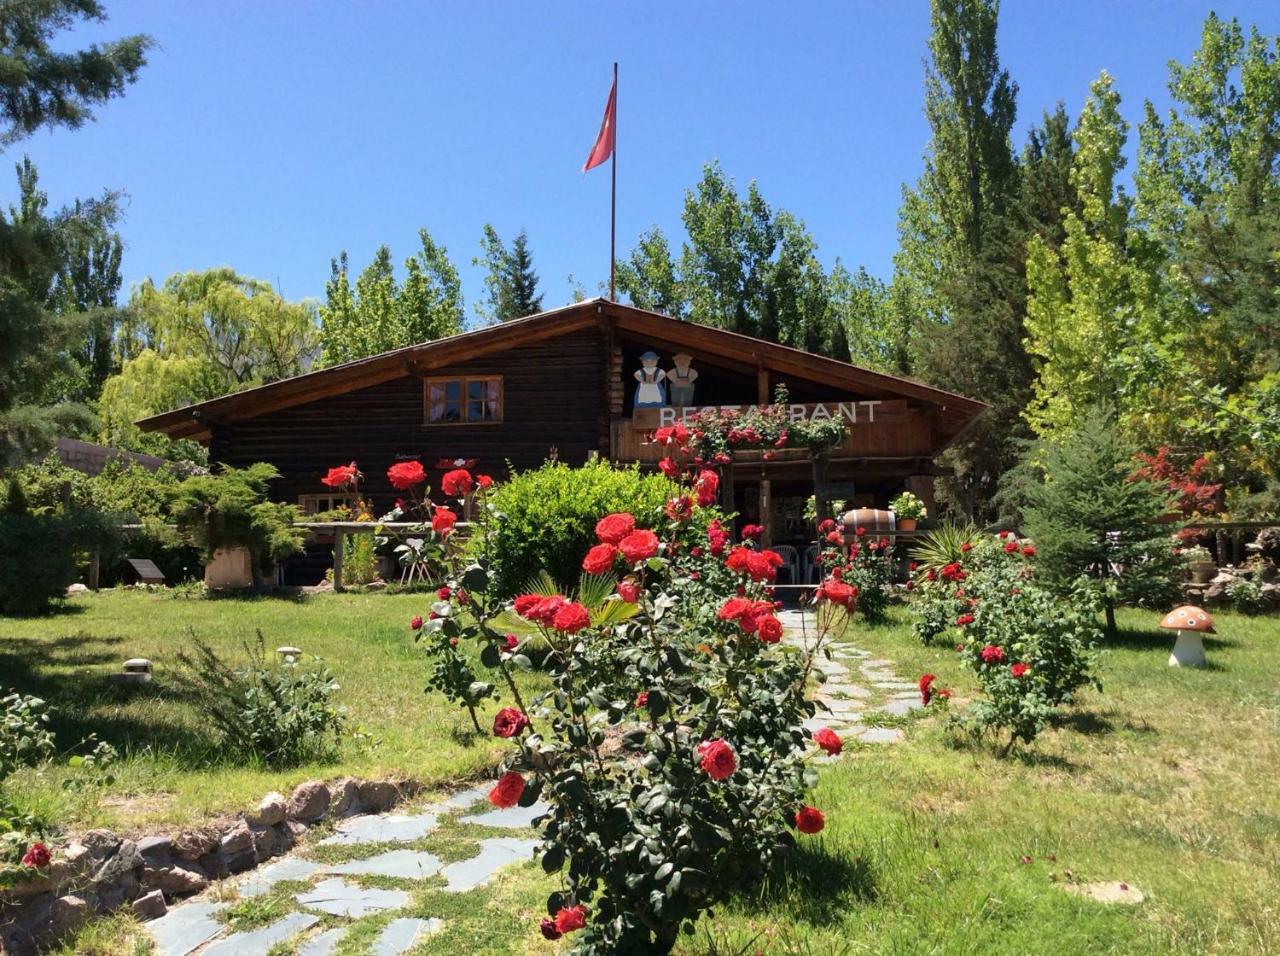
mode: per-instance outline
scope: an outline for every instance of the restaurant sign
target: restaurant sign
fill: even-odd
[[[906,410],[906,401],[896,401],[868,400],[864,401],[834,401],[823,403],[795,403],[788,406],[790,421],[801,421],[842,418],[849,424],[871,424],[896,418]],[[653,416],[652,426],[664,426],[673,424],[677,421],[687,422],[702,412],[733,413],[746,414],[763,408],[756,405],[719,405],[679,408],[636,409],[634,425],[644,427],[649,424],[639,419]]]

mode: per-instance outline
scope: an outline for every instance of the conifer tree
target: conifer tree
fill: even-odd
[[[1172,507],[1166,488],[1159,482],[1135,479],[1135,450],[1109,409],[1099,406],[1086,410],[1073,427],[1056,431],[1051,439],[1030,447],[1022,467],[1033,475],[1020,489],[1023,502],[1022,530],[1035,542],[1037,571],[1047,583],[1066,592],[1081,583],[1098,591],[1105,609],[1109,634],[1116,633],[1115,608],[1123,604],[1142,604],[1161,608],[1176,595],[1177,562],[1172,537],[1176,527],[1165,520]]]

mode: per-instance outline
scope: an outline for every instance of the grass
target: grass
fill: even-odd
[[[68,768],[64,758],[41,770],[18,772],[5,787],[20,804],[62,827],[107,826],[126,830],[192,823],[255,806],[267,791],[288,789],[303,780],[348,775],[371,778],[412,776],[436,787],[487,774],[505,750],[501,742],[474,733],[465,711],[424,690],[432,665],[411,637],[407,622],[429,604],[427,595],[359,593],[316,595],[304,599],[262,598],[182,599],[159,593],[120,590],[74,599],[60,612],[46,617],[0,618],[0,685],[43,697],[56,708],[55,737],[64,757],[92,733],[116,747],[123,757],[111,770],[114,781],[106,786],[67,786],[85,780],[85,771]],[[222,754],[209,726],[169,678],[181,650],[191,648],[193,634],[210,643],[221,656],[241,662],[257,628],[263,632],[269,649],[289,644],[325,659],[342,686],[337,700],[348,709],[350,723],[338,762],[277,771],[265,767],[236,765]],[[156,676],[152,685],[121,687],[110,679],[131,656],[153,660]]]
[[[847,758],[824,768],[812,802],[828,814],[825,832],[803,841],[790,863],[703,920],[677,951],[683,955],[788,954],[1248,954],[1274,952],[1280,927],[1280,789],[1274,785],[1280,749],[1280,620],[1217,614],[1219,638],[1207,640],[1210,667],[1200,671],[1168,668],[1172,634],[1155,629],[1156,614],[1122,612],[1122,635],[1101,656],[1102,694],[1090,691],[1032,748],[999,760],[992,750],[961,747],[946,734],[942,712],[904,722],[908,740],[893,747],[853,747]],[[439,781],[484,769],[502,748],[465,737],[466,715],[424,697],[425,665],[402,626],[421,603],[410,595],[320,596],[299,604],[275,601],[179,601],[114,593],[87,599],[80,611],[40,620],[0,621],[0,673],[18,673],[43,692],[61,683],[84,699],[83,727],[59,728],[62,745],[82,730],[134,744],[99,810],[60,789],[61,771],[20,775],[24,798],[57,804],[67,820],[108,817],[134,824],[130,798],[154,818],[199,818],[210,807],[234,810],[305,776],[407,772]],[[178,701],[149,696],[123,701],[110,697],[101,680],[126,656],[143,652],[162,666],[189,625],[229,651],[257,625],[273,640],[326,656],[340,675],[354,715],[382,742],[374,748],[347,747],[341,764],[278,774],[257,770],[186,767],[178,733],[200,724]],[[494,883],[470,893],[450,894],[429,883],[414,887],[410,915],[444,917],[446,929],[414,951],[420,956],[461,952],[492,954],[564,951],[541,941],[535,926],[554,881],[533,864],[504,871]],[[976,689],[950,647],[922,647],[912,637],[902,610],[881,627],[856,627],[847,638],[877,656],[894,660],[906,680],[930,671],[962,701]],[[1064,892],[1064,884],[1116,880],[1138,888],[1147,899],[1137,907],[1105,905]],[[132,923],[124,917],[94,928],[77,952],[133,952]],[[483,831],[444,828],[421,844],[442,856],[463,855]],[[359,952],[385,920],[363,921],[342,952]],[[157,743],[149,755],[140,734],[154,724]],[[248,907],[234,915],[248,925],[263,917]]]

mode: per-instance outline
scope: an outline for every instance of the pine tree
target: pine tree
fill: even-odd
[[[480,317],[490,322],[503,322],[533,314],[541,310],[543,296],[537,292],[538,278],[534,271],[526,232],[522,230],[515,238],[510,249],[505,246],[492,225],[486,224],[483,228],[481,243],[482,255],[473,259],[473,264],[486,270],[485,280],[486,299],[476,307]]]
[[[501,317],[503,321],[531,315],[541,311],[543,295],[537,292],[538,277],[533,268],[532,257],[528,247],[528,235],[523,229],[515,238],[507,262],[507,276],[509,303],[509,313]]]
[[[1020,488],[1024,499],[1022,528],[1035,545],[1037,571],[1047,583],[1065,592],[1082,581],[1099,593],[1106,612],[1108,632],[1116,635],[1115,608],[1123,603],[1163,607],[1176,591],[1177,562],[1171,537],[1177,527],[1164,521],[1172,506],[1166,488],[1158,482],[1134,479],[1136,450],[1117,425],[1112,411],[1100,406],[1085,411],[1073,428],[1058,430],[1051,439],[1031,446],[1022,467],[1035,475]]]

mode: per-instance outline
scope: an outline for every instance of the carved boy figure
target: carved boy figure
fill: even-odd
[[[694,403],[694,385],[699,373],[691,367],[692,356],[683,352],[673,356],[674,367],[665,375],[670,385],[670,394],[671,404],[678,407],[692,407]]]

